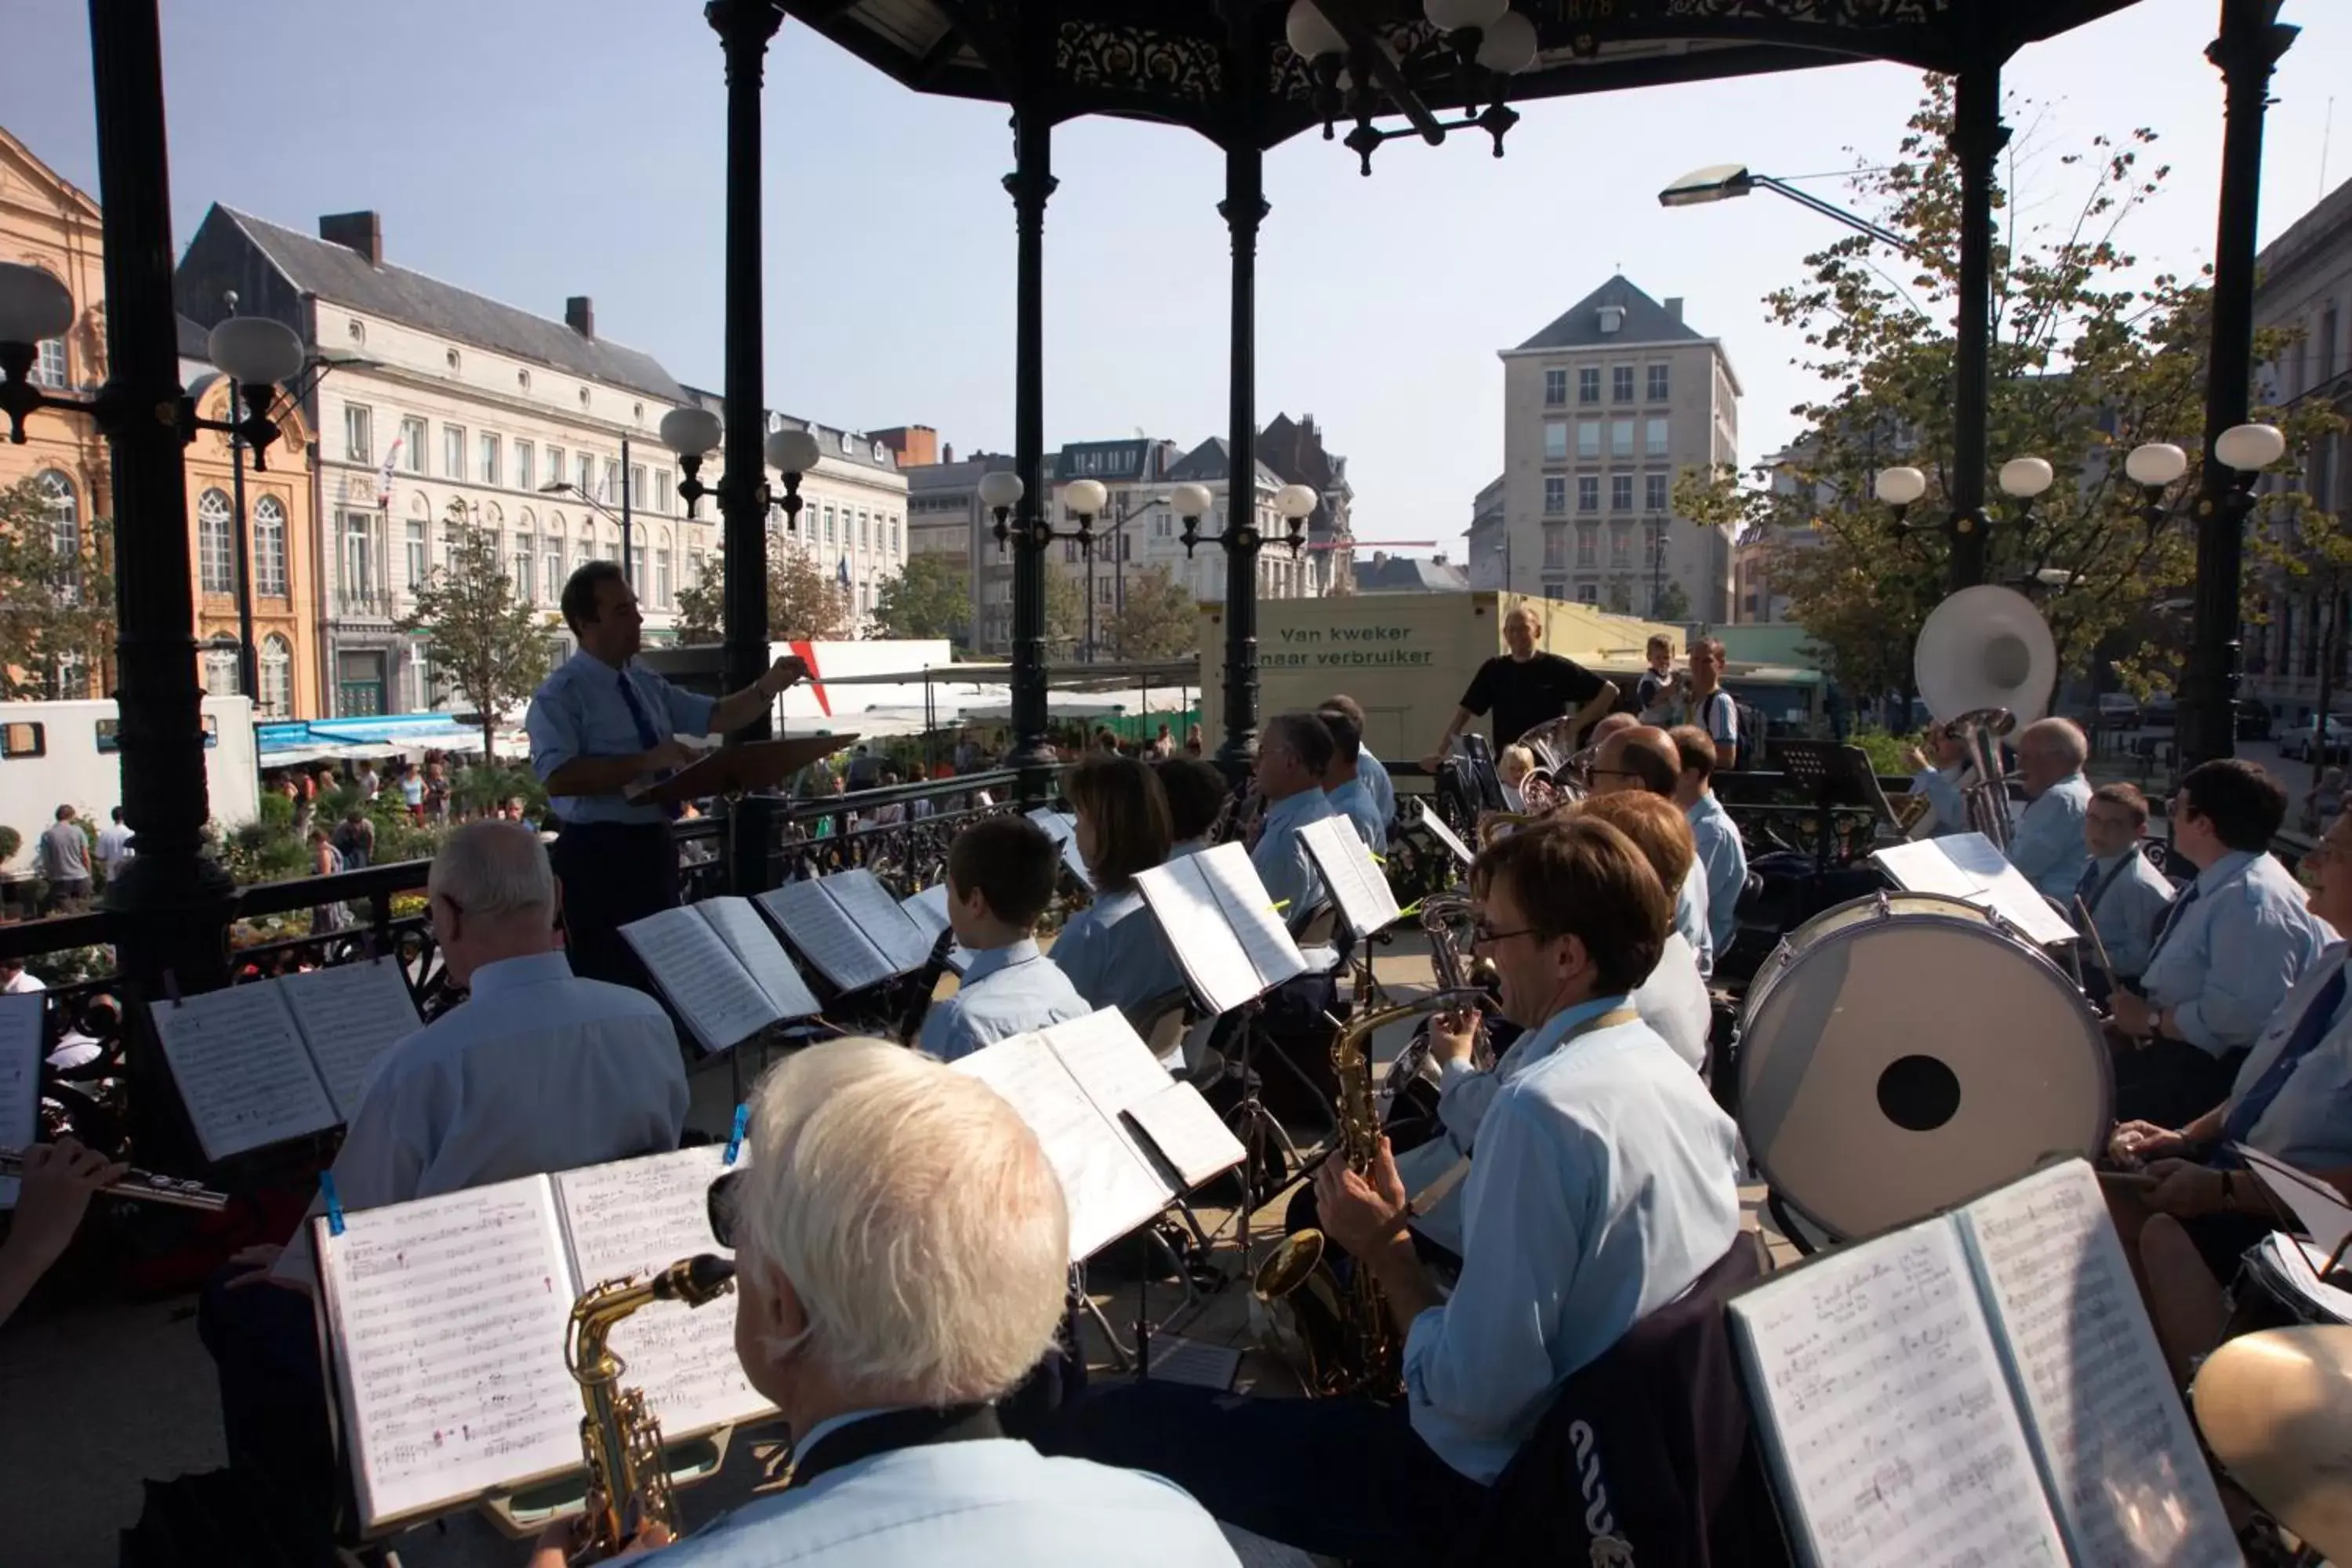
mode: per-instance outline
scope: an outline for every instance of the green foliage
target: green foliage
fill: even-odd
[[[452,679],[480,713],[486,756],[494,757],[496,731],[501,718],[529,699],[548,671],[550,637],[557,623],[516,598],[496,533],[475,525],[461,502],[452,501],[446,520],[449,556],[415,593],[415,608],[396,624],[401,630],[423,635],[433,668]]]
[[[1050,657],[1054,652],[1073,647],[1082,639],[1086,625],[1084,587],[1079,578],[1052,570],[1049,565],[1045,574],[1045,635]]]
[[[909,557],[901,572],[884,584],[873,613],[881,636],[914,639],[946,638],[968,642],[971,633],[971,574],[967,563],[951,552],[928,552]]]
[[[1628,614],[1632,613],[1633,597],[1633,585],[1630,578],[1621,575],[1612,577],[1604,584],[1602,595],[1604,608],[1612,613]]]
[[[1112,658],[1124,662],[1155,662],[1184,658],[1198,649],[1199,615],[1193,595],[1164,565],[1154,565],[1139,572],[1130,572],[1126,580],[1124,607],[1110,619],[1103,638]]]
[[[66,665],[76,660],[94,675],[111,653],[115,639],[115,592],[110,572],[111,529],[108,519],[84,520],[77,552],[59,552],[56,545],[49,502],[36,479],[29,479],[0,490],[0,699],[21,700],[90,695],[87,689],[64,689],[59,675]]]
[[[769,541],[769,631],[776,640],[820,640],[842,637],[851,624],[848,601],[832,572],[819,563],[814,551],[801,548],[795,539],[772,531]]]
[[[1873,773],[1884,776],[1907,775],[1913,771],[1906,763],[1908,750],[1923,744],[1923,737],[1917,734],[1895,735],[1878,729],[1862,729],[1849,734],[1849,743],[1863,749],[1869,757]]]
[[[493,814],[509,799],[520,798],[524,801],[526,813],[536,821],[547,812],[547,795],[534,771],[525,764],[467,768],[457,776],[451,784],[451,804],[457,815],[478,816]]]
[[[1692,608],[1687,593],[1679,582],[1672,579],[1663,579],[1660,584],[1650,612],[1649,619],[1670,624],[1686,622],[1692,619]]]
[[[723,639],[724,612],[724,562],[719,555],[705,555],[695,580],[682,588],[676,596],[677,638],[683,645],[709,645]]]

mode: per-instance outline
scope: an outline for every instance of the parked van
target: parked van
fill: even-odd
[[[96,826],[102,826],[121,801],[120,711],[112,700],[0,703],[0,823],[16,829],[23,841],[16,854],[0,867],[0,875],[29,873],[37,836],[54,818],[58,805],[68,803]],[[258,772],[250,700],[242,697],[205,697],[203,705],[209,814],[213,820],[228,827],[252,821],[258,815]]]

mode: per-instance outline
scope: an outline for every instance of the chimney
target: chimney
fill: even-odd
[[[320,216],[318,224],[319,237],[325,241],[349,248],[368,261],[373,268],[383,265],[383,238],[380,216],[375,211],[366,210],[348,213]]]
[[[1664,307],[1670,320],[1676,324],[1682,324],[1684,318],[1684,299],[1680,297],[1669,297],[1664,300]]]
[[[565,324],[582,337],[593,341],[595,337],[592,298],[584,296],[567,297],[565,307]]]
[[[941,462],[950,465],[956,461],[955,451],[950,442],[942,445],[941,453]]]

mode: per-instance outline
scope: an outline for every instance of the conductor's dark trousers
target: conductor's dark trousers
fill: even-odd
[[[560,883],[567,952],[576,976],[647,989],[647,978],[620,932],[620,927],[679,904],[679,856],[671,826],[666,822],[648,824],[595,823],[562,825],[550,856]]]

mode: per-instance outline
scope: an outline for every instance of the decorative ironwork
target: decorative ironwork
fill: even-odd
[[[1055,32],[1054,74],[1068,86],[1090,92],[1139,95],[1203,107],[1215,105],[1224,89],[1224,55],[1220,40],[1135,25],[1111,25],[1073,20],[1061,22]]]

